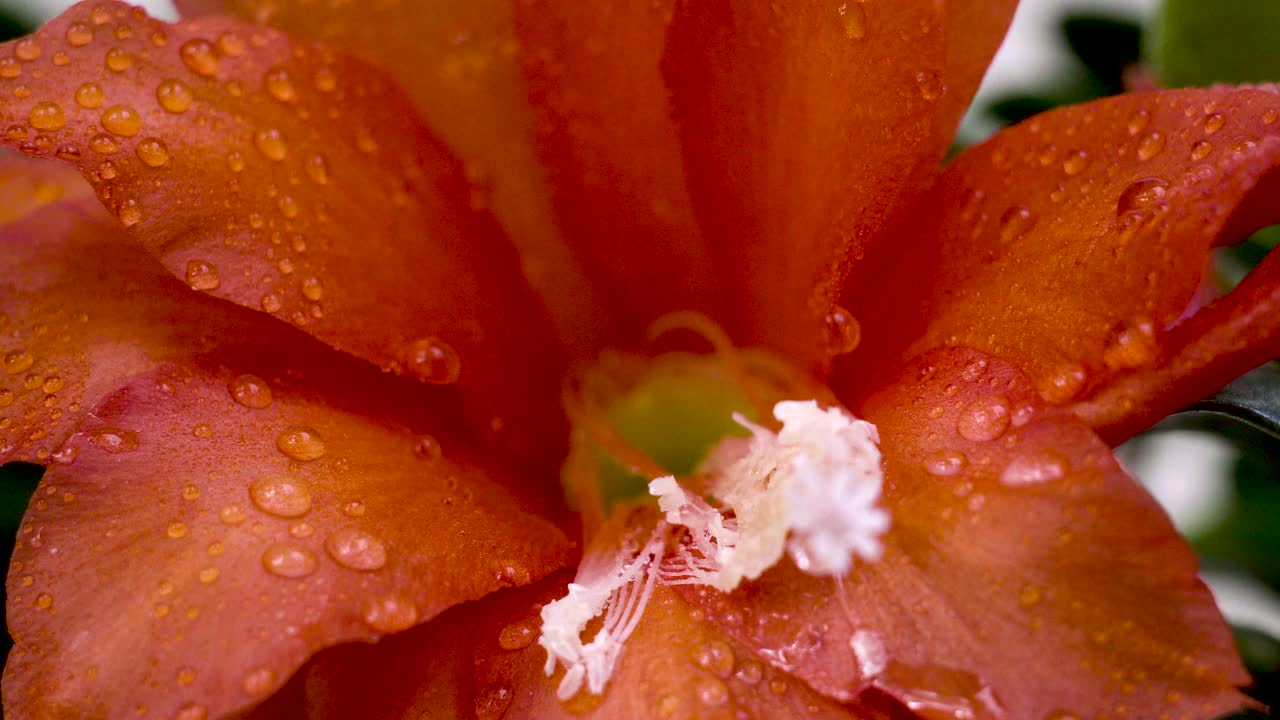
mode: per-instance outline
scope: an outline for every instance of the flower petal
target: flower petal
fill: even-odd
[[[3,142],[33,155],[61,157],[75,163],[140,242],[194,287],[276,315],[337,347],[387,368],[434,382],[460,382],[477,428],[504,427],[513,445],[555,446],[556,429],[559,354],[551,327],[522,277],[516,256],[493,218],[471,210],[462,166],[422,127],[408,100],[376,68],[316,45],[291,40],[280,32],[211,17],[170,26],[116,1],[77,5],[30,37],[4,45],[18,77],[0,78],[0,122],[8,125]]]
[[[765,665],[702,618],[671,589],[658,587],[638,627],[627,643],[616,673],[602,696],[582,694],[563,704],[555,695],[559,677],[549,678],[543,674],[544,651],[536,643],[540,605],[564,594],[569,577],[559,576],[529,588],[498,593],[478,602],[455,608],[431,623],[373,645],[348,645],[325,652],[313,662],[306,685],[325,689],[310,699],[311,718],[363,718],[476,717],[486,720],[502,717],[550,719],[579,717],[618,720],[661,718],[779,718],[800,717],[839,720],[866,717],[820,696],[796,680]]]
[[[735,305],[747,327],[739,344],[768,343],[802,365],[825,359],[824,326],[850,262],[884,226],[916,168],[936,162],[933,123],[944,88],[944,45],[939,4],[805,1],[780,5],[749,0],[677,2],[662,66],[684,152],[686,174],[698,221],[726,276],[743,284]]]
[[[253,325],[271,327],[271,321],[191,291],[125,236],[118,223],[103,210],[79,175],[59,164],[9,156],[0,161],[0,185],[4,214],[12,219],[0,227],[0,327],[4,372],[0,376],[0,461],[21,460],[44,463],[70,459],[56,452],[85,414],[132,377],[162,362],[203,352]]]
[[[315,651],[330,644],[400,631],[457,604],[502,587],[530,583],[567,562],[570,546],[560,530],[522,508],[537,507],[505,490],[503,473],[452,426],[448,392],[422,390],[287,330],[212,359],[170,364],[134,381],[98,406],[67,445],[78,453],[73,464],[51,467],[38,488],[19,535],[7,585],[9,625],[15,639],[3,685],[6,716],[127,716],[143,705],[156,717],[218,717],[256,702],[275,690]]]
[[[1127,95],[1046,113],[962,154],[943,174],[906,241],[881,248],[881,262],[850,282],[845,298],[848,308],[875,308],[863,324],[863,347],[841,373],[849,381],[887,373],[917,352],[943,344],[962,344],[998,355],[1030,374],[1043,398],[1056,404],[1091,395],[1129,371],[1162,366],[1177,349],[1169,328],[1183,316],[1200,285],[1212,246],[1242,239],[1253,229],[1280,219],[1270,186],[1261,183],[1280,161],[1280,95],[1256,89],[1209,89]],[[1240,217],[1239,209],[1253,196],[1256,211]]]
[[[595,301],[580,264],[562,241],[550,208],[550,194],[537,156],[527,90],[517,53],[512,0],[434,0],[428,3],[387,0],[373,2],[317,4],[311,0],[179,0],[184,15],[226,14],[279,28],[374,60],[404,89],[423,118],[465,163],[467,172],[477,185],[472,199],[490,206],[520,251],[528,280],[547,304],[561,333],[579,354],[594,354],[608,321]]]
[[[946,44],[946,60],[944,76],[946,91],[942,99],[936,120],[937,126],[936,138],[939,142],[950,143],[961,118],[967,109],[1008,29],[1019,0],[947,0],[945,20]]]
[[[1068,411],[1041,403],[1025,376],[1005,363],[967,348],[936,350],[903,368],[891,387],[870,399],[859,414],[878,425],[887,470],[884,500],[893,520],[881,562],[857,565],[835,593],[829,580],[812,578],[786,564],[730,598],[701,597],[711,616],[733,635],[830,696],[846,697],[868,686],[886,691],[911,706],[978,717],[1047,718],[1120,716],[1125,712],[1173,718],[1211,718],[1242,705],[1236,686],[1248,681],[1235,654],[1231,634],[1196,572],[1196,559],[1158,506],[1115,462],[1108,448]]]

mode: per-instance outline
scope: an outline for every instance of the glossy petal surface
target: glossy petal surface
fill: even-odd
[[[541,155],[554,189],[554,202],[565,238],[579,256],[602,292],[622,314],[630,337],[640,337],[649,323],[666,312],[697,309],[728,325],[736,321],[735,313],[726,313],[724,291],[727,281],[713,264],[713,255],[702,239],[687,195],[680,141],[669,114],[668,93],[660,69],[673,2],[641,0],[606,3],[565,4],[549,0],[528,0],[516,4],[516,19],[535,117]]]
[[[326,0],[179,0],[178,5],[187,15],[226,14],[284,29],[295,35],[317,39],[373,60],[403,87],[424,119],[465,163],[469,179],[475,183],[472,200],[491,208],[521,252],[524,272],[554,315],[560,332],[578,353],[591,353],[608,326],[580,265],[561,239],[551,211],[550,196],[538,160],[525,80],[519,61],[513,15],[523,4],[509,0],[373,0],[357,3]]]
[[[75,462],[48,470],[22,526],[8,580],[8,620],[15,642],[4,677],[5,716],[128,716],[143,704],[157,717],[219,716],[254,703],[276,690],[310,654],[327,645],[404,630],[455,604],[504,587],[532,582],[568,561],[569,543],[555,527],[522,509],[530,506],[502,487],[503,475],[457,430],[444,392],[424,393],[286,329],[279,339],[247,346],[218,358],[165,366],[125,386],[96,409],[67,446],[76,450]]]
[[[5,214],[23,216],[0,227],[0,346],[3,350],[3,371],[0,375],[0,461],[21,460],[44,463],[70,459],[56,452],[87,412],[132,377],[155,367],[158,363],[210,349],[227,336],[246,331],[253,315],[189,290],[131,241],[95,200],[83,180],[58,164],[8,157],[0,167]]]
[[[964,113],[968,108],[979,85],[1012,20],[1019,0],[947,0],[945,13],[946,60],[944,75],[945,92],[936,118],[937,136],[941,151],[945,152]]]
[[[857,565],[837,593],[832,584],[783,565],[725,600],[708,595],[699,599],[729,632],[826,693],[841,698],[869,686],[891,693],[927,717],[1100,718],[1134,715],[1211,719],[1242,704],[1234,687],[1248,680],[1235,655],[1231,634],[1196,574],[1196,558],[1156,504],[1114,461],[1108,448],[1067,410],[1044,406],[1023,374],[993,358],[967,349],[938,350],[904,368],[891,387],[870,399],[858,413],[878,426],[887,467],[884,500],[893,520],[881,562]]]
[[[167,26],[119,2],[77,5],[27,39],[4,46],[18,57],[18,76],[0,80],[0,122],[9,125],[3,141],[25,152],[73,161],[136,238],[193,287],[281,317],[330,344],[393,370],[434,382],[457,381],[466,390],[476,427],[505,429],[512,443],[534,452],[542,437],[531,430],[533,416],[551,431],[559,363],[550,325],[522,277],[516,256],[492,217],[472,210],[464,170],[420,123],[408,99],[376,68],[313,44],[294,41],[277,31],[213,17]]]
[[[613,679],[602,697],[582,694],[564,704],[554,696],[560,675],[548,679],[543,673],[544,651],[536,644],[539,606],[563,594],[566,576],[532,588],[501,593],[455,609],[428,624],[374,646],[349,645],[326,652],[314,662],[304,687],[314,690],[308,699],[309,718],[426,718],[537,718],[541,720],[582,717],[614,720],[681,719],[714,719],[811,717],[826,720],[873,717],[828,701],[787,675],[767,666],[702,618],[670,589],[658,588],[635,634],[630,638]]]
[[[908,238],[887,249],[878,274],[846,289],[846,305],[865,316],[863,347],[838,381],[850,393],[866,393],[878,384],[867,382],[921,350],[945,344],[969,345],[1012,361],[1032,377],[1043,399],[1059,404],[1089,395],[1126,373],[1160,367],[1178,348],[1169,327],[1182,317],[1200,286],[1212,246],[1245,238],[1250,230],[1280,219],[1265,179],[1280,160],[1280,96],[1266,90],[1216,89],[1128,95],[1055,111],[1013,128],[962,154],[945,172]],[[907,286],[894,278],[912,277]]]
[[[684,152],[686,174],[698,221],[726,276],[740,284],[733,298],[742,326],[740,344],[764,343],[786,352],[799,365],[813,364],[825,358],[824,322],[850,264],[884,225],[917,165],[935,162],[932,124],[943,94],[945,53],[939,6],[927,3],[797,2],[784,5],[746,0],[677,2],[662,66]]]

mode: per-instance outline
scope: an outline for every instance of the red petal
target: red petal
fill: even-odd
[[[602,696],[582,694],[565,704],[554,696],[561,673],[550,679],[542,673],[546,652],[535,643],[539,626],[539,606],[564,594],[566,576],[529,589],[498,593],[481,601],[454,609],[424,627],[390,638],[376,646],[349,645],[326,652],[314,661],[306,686],[324,689],[311,695],[312,718],[362,718],[477,717],[483,720],[502,718],[594,718],[616,720],[663,718],[790,718],[847,719],[867,717],[819,696],[802,684],[756,660],[667,588],[658,588],[638,628],[627,643],[616,672]]]
[[[826,357],[822,328],[847,268],[846,256],[858,257],[870,236],[882,229],[914,168],[935,162],[932,126],[943,92],[944,44],[937,4],[804,1],[781,5],[753,0],[679,2],[669,32],[663,68],[685,153],[685,168],[697,218],[726,275],[743,284],[737,306],[746,328],[741,342],[771,344],[802,365]]]
[[[1280,138],[1274,137],[1280,96],[1259,90],[1214,89],[1128,95],[1052,112],[1006,131],[961,155],[943,174],[908,241],[884,247],[875,271],[850,280],[846,305],[863,311],[863,347],[843,376],[861,382],[889,371],[918,351],[944,344],[968,345],[1002,357],[1030,374],[1044,399],[1058,403],[1090,395],[1128,371],[1162,366],[1179,347],[1169,327],[1182,316],[1200,285],[1212,246],[1244,237],[1250,230],[1280,219],[1271,189],[1260,183],[1280,160]],[[1252,197],[1257,212],[1237,212]]]
[[[12,220],[0,228],[0,279],[0,315],[4,368],[0,385],[0,460],[65,461],[70,457],[56,452],[89,410],[135,375],[153,368],[160,362],[201,352],[245,329],[248,314],[222,302],[192,293],[131,241],[93,198],[87,183],[63,165],[9,156],[0,161],[0,192],[5,200],[2,212]]]
[[[551,211],[549,190],[536,154],[533,119],[516,46],[512,0],[434,0],[430,2],[329,3],[319,6],[310,0],[187,0],[178,2],[185,15],[226,14],[284,29],[295,35],[316,39],[376,61],[406,92],[423,118],[465,163],[469,175],[478,183],[474,199],[489,205],[521,252],[527,277],[551,310],[562,336],[570,340],[579,354],[593,354],[609,325],[577,260],[562,241]]]
[[[52,467],[43,479],[21,529],[7,583],[9,627],[15,639],[3,685],[6,716],[131,716],[140,705],[156,717],[189,716],[222,716],[271,694],[313,652],[328,645],[402,630],[455,604],[503,587],[531,582],[568,561],[569,545],[558,529],[533,515],[494,479],[504,476],[452,426],[440,392],[428,394],[286,329],[280,336],[215,360],[170,365],[136,380],[99,406],[67,446],[79,453],[71,465]]]
[[[1196,559],[1153,500],[1117,466],[1108,448],[1067,410],[1044,406],[1023,374],[990,356],[959,348],[936,351],[904,368],[892,386],[869,400],[860,413],[878,426],[887,469],[884,500],[893,520],[881,562],[859,565],[844,581],[844,601],[828,580],[802,575],[788,563],[735,595],[702,598],[719,622],[739,639],[773,657],[823,692],[839,698],[871,685],[938,713],[966,708],[977,717],[1023,718],[1120,716],[1124,712],[1173,718],[1209,718],[1242,706],[1234,687],[1248,681],[1235,654],[1230,632],[1196,574]]]
[[[470,191],[461,167],[421,125],[408,100],[377,69],[318,46],[291,40],[279,32],[213,17],[170,26],[150,19],[121,2],[76,5],[33,36],[4,46],[17,57],[18,77],[1,80],[0,122],[11,125],[3,140],[27,153],[62,157],[75,163],[139,241],[193,286],[284,318],[330,344],[386,367],[441,383],[459,376],[478,427],[505,427],[514,444],[555,445],[562,433],[545,419],[556,414],[559,362],[550,324],[524,282],[515,256],[493,218],[468,208]]]

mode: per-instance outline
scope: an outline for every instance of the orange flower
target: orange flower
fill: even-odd
[[[1279,352],[1276,261],[1270,257],[1234,292],[1184,319],[1213,247],[1276,220],[1280,98],[1272,88],[1184,90],[1125,96],[1045,114],[937,166],[1015,3],[707,0],[360,2],[288,0],[186,0],[194,19],[168,26],[118,2],[85,2],[5,50],[0,62],[2,141],[22,153],[71,162],[88,184],[51,162],[4,157],[0,317],[6,377],[0,396],[0,457],[49,464],[24,521],[7,581],[13,648],[2,679],[7,717],[220,717],[246,710],[289,717],[806,717],[1207,718],[1240,707],[1246,676],[1188,549],[1156,505],[1115,463],[1108,448]],[[796,551],[728,593],[679,580],[661,564],[697,542],[644,503],[586,519],[584,579],[630,532],[666,527],[635,576],[648,590],[615,665],[566,702],[556,696],[565,672],[546,677],[537,608],[565,596],[576,553],[554,479],[571,437],[559,400],[565,373],[611,347],[635,350],[655,319],[689,309],[714,317],[750,360],[743,392],[770,372],[788,380],[781,398],[841,404],[876,426],[850,446],[870,484],[865,544],[833,582]],[[574,413],[574,457],[597,448],[599,417]],[[836,445],[785,449],[819,469]],[[782,444],[775,425],[757,429],[753,449]],[[729,545],[718,542],[683,558],[709,562]],[[746,534],[748,511],[740,504],[726,526]],[[683,512],[718,512],[689,492]],[[713,482],[746,478],[722,463]]]

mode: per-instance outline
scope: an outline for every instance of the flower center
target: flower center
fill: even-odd
[[[844,411],[824,387],[763,351],[734,349],[720,329],[702,316],[679,314],[659,322],[658,331],[692,330],[710,342],[715,353],[671,352],[648,358],[606,355],[565,398],[574,429],[572,450],[563,474],[567,495],[582,513],[588,549],[566,596],[543,607],[541,644],[548,653],[546,671],[549,676],[562,664],[566,670],[557,694],[567,701],[585,685],[592,694],[602,693],[656,585],[700,585],[726,592],[757,578],[788,555],[802,573],[843,577],[856,559],[878,561],[890,519],[879,503],[883,480],[876,428]]]

